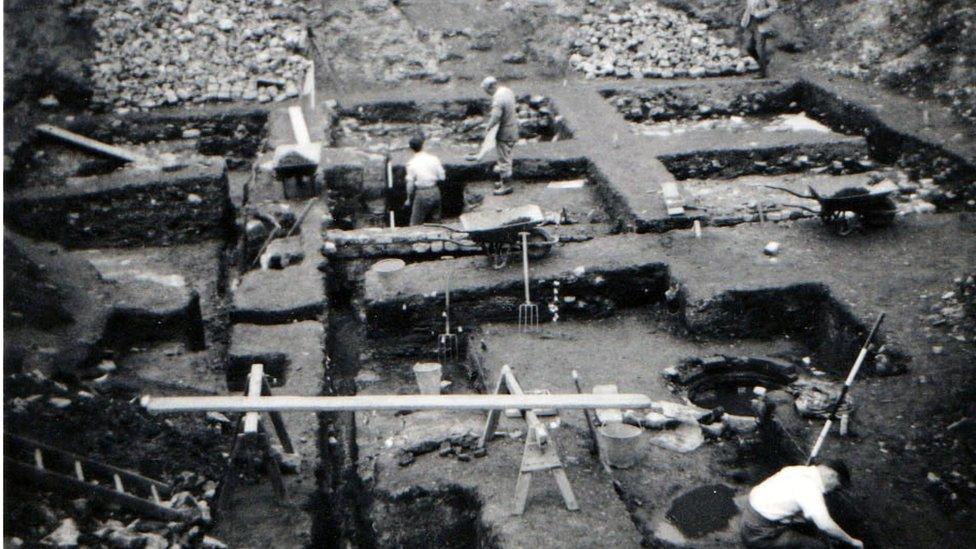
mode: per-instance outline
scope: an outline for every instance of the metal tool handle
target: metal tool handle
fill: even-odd
[[[530,304],[529,277],[528,252],[528,232],[523,231],[519,233],[522,239],[522,249],[523,271],[525,294],[525,300],[526,304]]]

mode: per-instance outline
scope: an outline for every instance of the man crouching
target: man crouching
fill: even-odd
[[[822,532],[832,538],[858,548],[863,547],[863,543],[849,535],[831,518],[823,495],[839,487],[848,487],[850,483],[850,474],[845,462],[834,460],[822,465],[785,467],[753,488],[749,493],[747,505],[743,515],[740,533],[743,543],[750,548],[827,548],[828,544],[814,535],[805,533],[800,529],[810,521]]]

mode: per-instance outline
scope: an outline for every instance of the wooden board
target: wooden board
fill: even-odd
[[[604,409],[596,411],[596,414],[600,424],[615,423],[623,423],[623,412],[619,409]],[[614,384],[608,384],[606,385],[598,385],[594,386],[593,391],[594,394],[618,394],[618,387]]]
[[[663,182],[661,187],[668,215],[675,216],[680,215],[684,215],[684,203],[675,182]]]
[[[503,395],[462,394],[458,395],[365,395],[332,397],[320,396],[266,396],[256,399],[240,396],[142,397],[142,404],[149,412],[163,413],[215,411],[240,413],[247,412],[307,412],[389,410],[504,410],[510,408],[529,410],[540,408],[573,409],[602,409],[606,408],[645,409],[654,405],[648,396],[639,394],[564,394],[542,395]]]
[[[312,142],[311,140],[309,132],[301,106],[290,106],[288,110],[289,117],[296,143],[300,145],[306,145]]]
[[[143,162],[148,160],[148,158],[120,147],[107,144],[58,127],[47,124],[39,124],[35,129],[41,133],[66,142],[88,151],[107,156],[126,162]]]

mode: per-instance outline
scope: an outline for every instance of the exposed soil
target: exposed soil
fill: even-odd
[[[578,32],[598,9],[579,0],[367,1],[336,0],[287,10],[263,3],[291,32],[258,39],[295,67],[315,61],[318,103],[337,116],[309,128],[330,163],[355,155],[358,165],[327,166],[316,181],[327,186],[296,242],[305,258],[298,266],[251,272],[236,252],[264,239],[257,233],[242,244],[229,219],[292,195],[271,173],[251,178],[245,168],[262,166],[277,145],[294,143],[288,111],[273,101],[297,94],[298,73],[281,84],[247,77],[247,88],[214,84],[202,60],[193,59],[198,99],[163,86],[142,90],[137,75],[123,75],[134,97],[107,99],[118,107],[240,98],[268,104],[91,115],[90,67],[97,62],[92,22],[75,3],[6,2],[6,50],[37,54],[5,57],[5,178],[8,190],[64,193],[83,176],[125,177],[116,164],[36,137],[30,127],[44,121],[154,156],[195,165],[201,156],[222,157],[233,170],[231,187],[173,199],[221,204],[222,228],[200,244],[65,251],[5,238],[5,331],[17,345],[5,353],[6,429],[164,480],[207,500],[224,467],[233,417],[149,416],[132,400],[141,394],[225,394],[239,388],[251,362],[266,362],[276,395],[416,394],[412,363],[436,359],[448,268],[456,275],[452,322],[461,335],[461,359],[444,364],[443,394],[490,391],[503,364],[512,366],[525,389],[574,394],[573,369],[581,373],[584,392],[606,382],[661,402],[725,409],[644,433],[636,466],[606,471],[594,457],[583,413],[563,411],[543,418],[583,509],[568,513],[549,474],[536,474],[525,515],[511,517],[512,496],[527,429],[523,417],[505,417],[485,454],[474,449],[485,414],[469,411],[296,414],[285,418],[303,463],[285,480],[290,502],[279,510],[262,469],[244,479],[214,533],[233,547],[729,546],[737,542],[736,515],[749,488],[786,461],[761,443],[752,416],[754,387],[776,389],[793,380],[725,370],[679,384],[683,365],[768,359],[833,387],[842,379],[873,316],[884,310],[888,318],[853,390],[852,436],[829,436],[826,455],[845,458],[854,470],[854,486],[845,500],[829,502],[842,526],[874,547],[958,547],[976,538],[974,331],[976,321],[974,219],[959,211],[976,208],[973,159],[973,13],[963,0],[785,4],[772,72],[785,80],[758,83],[720,75],[752,67],[731,50],[700,66],[597,68],[603,82],[570,71],[570,54],[612,42]],[[519,268],[491,269],[482,257],[433,262],[446,248],[428,245],[385,283],[366,271],[385,237],[324,263],[320,231],[386,224],[387,210],[402,191],[404,143],[418,129],[444,157],[453,181],[444,191],[444,217],[534,203],[563,224],[551,228],[566,244],[530,266],[531,293],[544,324],[536,334],[517,333],[516,311],[523,298]],[[108,518],[167,533],[167,540],[199,545],[202,530],[132,522],[129,514],[44,493],[8,489],[5,542],[35,544],[68,516],[79,521],[82,545],[98,545],[91,533]],[[486,100],[476,84],[490,72],[517,91],[523,123],[513,195],[491,195],[490,163],[468,164],[460,158],[480,140]],[[842,239],[765,184],[832,193],[859,186],[896,193],[899,211],[890,227],[861,226]],[[695,47],[736,43],[738,0],[668,0],[711,28],[675,16]],[[178,232],[152,192],[131,212],[106,193],[91,200],[98,218],[139,233],[110,245],[130,246],[145,234]],[[172,327],[172,311],[110,316],[134,295],[200,305],[205,348]],[[149,1],[117,13],[177,20],[203,3]],[[827,57],[829,70],[882,84],[918,102],[806,68]],[[662,183],[674,183],[683,195],[685,215],[672,217],[662,197]],[[206,17],[208,44],[246,21]],[[678,64],[632,42],[612,54]],[[807,447],[821,422],[802,421],[793,443]],[[395,190],[387,191],[382,154],[393,153]],[[585,180],[585,185],[549,185],[555,179]],[[690,228],[693,218],[704,222],[700,238]],[[631,78],[688,75],[696,80]]]

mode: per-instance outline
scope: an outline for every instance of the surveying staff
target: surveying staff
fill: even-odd
[[[495,144],[497,159],[493,171],[499,175],[499,180],[495,184],[494,195],[503,195],[511,193],[513,189],[509,186],[513,173],[513,149],[519,137],[519,131],[516,107],[516,101],[513,91],[505,86],[500,86],[494,76],[488,76],[483,80],[481,85],[486,94],[492,97],[490,116],[486,128],[486,137],[497,125],[497,133],[495,137]],[[477,160],[480,155],[469,155],[468,160]]]
[[[741,27],[747,32],[747,51],[757,62],[759,66],[759,72],[755,78],[766,78],[769,59],[766,41],[775,33],[768,24],[768,20],[778,9],[777,0],[746,0],[746,7],[740,22]]]
[[[802,532],[799,528],[811,521],[823,534],[861,549],[864,543],[849,535],[831,518],[823,495],[839,487],[848,487],[850,483],[850,474],[845,462],[834,460],[822,465],[785,467],[753,488],[749,493],[747,505],[743,513],[740,535],[745,545],[750,548],[827,548],[828,544],[813,535]]]
[[[412,205],[410,220],[410,225],[419,225],[429,221],[438,222],[441,216],[441,194],[437,184],[446,178],[445,171],[439,159],[435,156],[422,150],[424,145],[424,138],[420,135],[412,137],[409,141],[409,147],[416,153],[408,162],[406,168],[406,184],[407,198],[405,202],[406,207]]]

